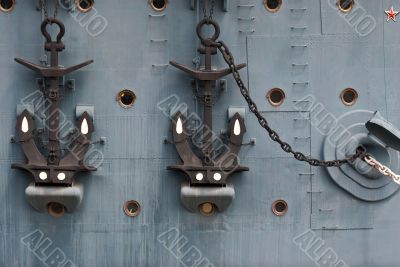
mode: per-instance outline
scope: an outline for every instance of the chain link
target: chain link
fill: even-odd
[[[400,175],[398,175],[395,173],[388,167],[384,165],[378,161],[370,155],[367,155],[363,158],[366,163],[377,170],[382,174],[388,176],[393,179],[393,181],[397,183],[398,184],[400,184]]]
[[[48,13],[47,9],[46,0],[40,0],[40,3],[41,9],[43,12],[45,19],[46,19],[50,18],[48,17]],[[53,16],[53,18],[56,18],[58,14],[59,0],[54,0],[55,2],[55,6]]]
[[[300,152],[293,150],[291,146],[286,142],[282,140],[277,132],[270,128],[266,118],[262,116],[258,109],[256,103],[252,99],[249,94],[249,92],[244,83],[235,65],[233,56],[225,43],[221,41],[219,41],[212,44],[217,47],[222,54],[225,61],[228,65],[239,88],[241,93],[245,99],[248,104],[250,111],[255,114],[257,118],[259,123],[268,133],[271,139],[279,144],[280,144],[282,150],[288,153],[292,154],[295,159],[306,162],[312,166],[334,167],[338,167],[344,164],[353,162],[356,158],[364,158],[365,150],[361,148],[357,149],[356,153],[348,157],[342,159],[336,160],[325,161],[309,157]]]
[[[215,1],[216,0],[211,0],[211,4],[209,12],[209,15],[207,15],[207,9],[209,4],[209,0],[203,0],[203,4],[202,7],[204,18],[207,18],[212,19],[214,13]]]

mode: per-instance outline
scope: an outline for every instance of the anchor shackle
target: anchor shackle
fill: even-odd
[[[196,28],[196,32],[198,37],[203,45],[206,46],[212,46],[216,42],[219,37],[220,33],[220,28],[217,22],[209,18],[205,18],[199,22]],[[202,29],[205,25],[209,26],[211,25],[214,29],[214,34],[210,37],[209,38],[205,37],[203,32]]]
[[[46,39],[45,48],[47,51],[51,51],[54,45],[56,49],[56,51],[62,51],[65,47],[63,43],[62,44],[62,39],[65,34],[65,27],[63,23],[59,20],[54,18],[47,18],[42,22],[41,26],[41,30],[42,34]],[[47,25],[52,25],[55,24],[59,27],[59,31],[57,35],[55,43],[52,39],[52,38],[47,30]]]

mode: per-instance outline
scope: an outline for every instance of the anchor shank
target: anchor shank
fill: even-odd
[[[204,104],[204,125],[205,125],[203,134],[204,138],[203,142],[205,150],[207,153],[206,154],[210,155],[212,151],[213,147],[212,146],[212,129],[213,125],[212,116],[212,105],[211,103],[207,103],[208,101],[211,97],[207,96],[212,94],[211,89],[211,85],[209,81],[206,81],[205,87],[204,90],[205,99]]]
[[[50,113],[48,116],[47,125],[49,130],[48,153],[48,163],[51,165],[58,165],[60,160],[61,153],[60,152],[59,129],[60,118],[59,117],[60,113],[59,108],[59,99],[60,101],[59,92],[59,81],[58,77],[52,77],[48,79],[49,83],[49,88],[47,92],[47,97],[51,102]],[[51,68],[58,68],[58,53],[57,46],[60,44],[52,42],[49,42],[48,44],[50,48],[50,54]]]
[[[213,149],[212,140],[212,131],[213,127],[212,114],[212,100],[213,96],[212,87],[212,81],[205,81],[204,86],[204,116],[203,118],[205,127],[203,133],[203,140],[204,150],[203,148],[205,162],[207,165],[211,164],[211,157]],[[211,47],[205,47],[205,70],[208,71],[212,70],[212,52]]]
[[[52,45],[51,50],[51,55],[50,53],[51,59],[51,67],[58,67],[58,53],[56,49],[56,46],[54,45]]]
[[[48,97],[51,102],[50,112],[48,115],[47,125],[49,130],[49,140],[48,144],[49,158],[48,160],[50,164],[54,164],[58,165],[60,156],[59,128],[59,93],[58,78],[52,78],[48,80],[50,84],[48,93]]]

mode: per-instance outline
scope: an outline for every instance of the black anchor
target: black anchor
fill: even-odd
[[[249,171],[247,167],[240,166],[238,160],[238,155],[243,139],[244,134],[246,130],[243,118],[237,113],[230,119],[228,131],[229,140],[228,147],[225,152],[214,158],[214,150],[212,128],[212,111],[214,94],[213,89],[215,81],[231,73],[229,68],[218,70],[212,70],[212,55],[217,54],[217,49],[214,44],[218,38],[220,33],[219,25],[213,20],[209,18],[205,18],[198,23],[196,31],[201,44],[198,50],[200,54],[205,54],[205,68],[201,70],[192,69],[173,61],[170,62],[171,65],[187,73],[199,81],[203,81],[203,97],[204,113],[203,117],[204,127],[202,147],[201,149],[203,156],[201,160],[192,149],[189,141],[190,135],[187,130],[187,121],[184,115],[179,111],[173,116],[172,121],[173,140],[179,155],[182,161],[179,165],[168,166],[168,170],[176,170],[184,172],[189,178],[191,184],[212,185],[225,185],[229,176],[234,172]],[[214,34],[210,39],[203,36],[202,29],[206,25],[211,25],[214,29]],[[241,64],[236,67],[240,69],[244,68],[247,64]]]
[[[93,120],[89,114],[85,112],[81,115],[76,124],[76,128],[74,139],[74,145],[67,154],[62,156],[61,152],[59,134],[60,128],[59,113],[60,93],[59,78],[77,70],[92,63],[92,60],[87,61],[71,67],[65,68],[58,65],[58,53],[65,49],[62,39],[65,33],[65,28],[62,22],[53,18],[48,18],[41,23],[41,31],[46,40],[44,47],[46,51],[50,51],[50,57],[51,63],[49,67],[35,64],[22,59],[16,58],[15,61],[36,72],[44,78],[44,96],[51,102],[49,110],[50,115],[47,121],[47,125],[49,129],[49,138],[47,146],[48,156],[43,155],[39,150],[34,140],[36,129],[34,118],[26,108],[18,117],[16,126],[22,148],[27,160],[26,164],[12,164],[12,168],[21,169],[30,172],[34,177],[36,184],[49,184],[72,185],[74,176],[79,172],[96,170],[96,168],[84,165],[84,157],[89,148],[91,135],[94,130]],[[49,25],[56,24],[59,28],[59,32],[54,42],[46,28]]]

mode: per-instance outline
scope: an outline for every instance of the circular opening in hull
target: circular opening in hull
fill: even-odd
[[[360,145],[357,149],[361,148],[366,151],[366,155],[371,156],[382,164],[386,166],[390,166],[391,160],[391,156],[389,151],[385,147],[373,140],[368,138],[360,139]],[[379,179],[383,177],[379,171],[362,160],[358,160],[352,163],[354,169],[362,175],[367,178],[372,179]]]
[[[199,210],[202,215],[207,216],[212,216],[214,214],[215,210],[215,205],[213,203],[207,202],[199,205]]]
[[[268,101],[271,105],[276,107],[282,105],[284,101],[285,97],[285,94],[283,90],[279,88],[273,88],[268,92],[266,97]]]
[[[16,0],[0,0],[0,11],[5,12],[11,12],[13,10],[16,3]]]
[[[349,106],[351,106],[355,104],[358,98],[358,94],[356,90],[352,88],[346,88],[341,92],[340,97],[344,105]]]
[[[88,12],[93,8],[95,0],[76,0],[76,5],[79,10],[79,11],[84,13]]]
[[[125,89],[121,91],[120,91],[117,96],[117,100],[121,107],[125,108],[129,108],[133,106],[136,99],[136,96],[134,92],[130,90],[126,89]]]
[[[56,218],[62,217],[65,213],[65,206],[59,203],[53,202],[52,202],[48,204],[48,213],[52,216]]]
[[[288,210],[288,204],[283,200],[276,200],[272,205],[272,210],[274,214],[278,216],[282,216],[285,215]]]
[[[354,0],[338,0],[337,3],[338,7],[340,11],[346,13],[351,11],[355,2]]]
[[[264,0],[264,6],[266,10],[272,13],[278,12],[281,7],[282,3],[282,0]]]
[[[141,210],[140,203],[134,200],[130,200],[125,203],[123,209],[126,215],[130,217],[135,217],[139,215]]]
[[[149,0],[149,3],[153,10],[157,11],[158,12],[164,11],[165,10],[167,6],[168,0]]]

